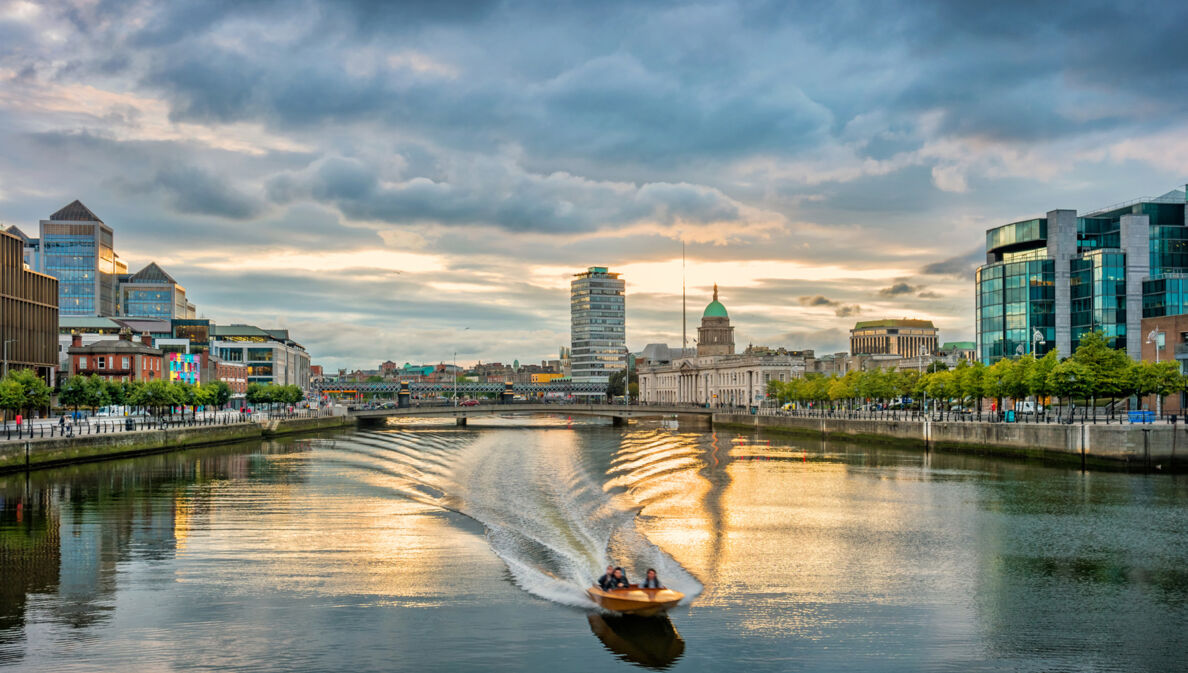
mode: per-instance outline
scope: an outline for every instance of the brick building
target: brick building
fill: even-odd
[[[72,345],[68,350],[68,359],[71,375],[77,374],[85,376],[96,374],[106,379],[124,381],[152,381],[165,377],[162,350],[152,347],[152,337],[147,334],[142,335],[140,342],[133,341],[130,332],[124,330],[116,340],[99,341],[86,346],[82,345],[82,335],[73,335]]]

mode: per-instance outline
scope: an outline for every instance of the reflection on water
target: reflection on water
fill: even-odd
[[[646,424],[617,428],[551,418],[532,428],[519,418],[493,421],[498,427],[389,427],[322,437],[199,450],[0,477],[0,667],[55,671],[240,669],[313,670],[614,670],[633,665],[680,670],[721,670],[723,662],[745,662],[748,669],[919,671],[1184,670],[1178,634],[1188,619],[1188,482],[1179,477],[1078,472],[1015,462],[751,434],[670,432]],[[633,577],[654,566],[665,583],[690,597],[668,620],[590,615],[584,590],[609,560],[625,566]]]
[[[597,613],[588,613],[587,618],[591,629],[606,648],[622,659],[648,668],[663,669],[670,667],[684,653],[685,643],[667,616],[639,617],[628,615],[614,616]]]

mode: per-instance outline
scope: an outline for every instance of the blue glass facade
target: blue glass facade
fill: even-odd
[[[1140,318],[1188,313],[1188,209],[1185,192],[1176,191],[1154,199],[1146,199],[1078,217],[1071,211],[1052,211],[1046,217],[1013,223],[987,230],[988,263],[978,269],[976,277],[976,313],[979,355],[985,363],[1031,351],[1031,337],[1037,329],[1046,342],[1035,350],[1037,356],[1059,346],[1062,356],[1075,350],[1086,332],[1100,331],[1114,348],[1134,350],[1131,356],[1137,358]],[[1127,279],[1127,252],[1150,265],[1134,264],[1142,273]],[[1141,298],[1134,292],[1135,284],[1141,284]],[[1067,288],[1057,286],[1066,275]]]
[[[98,256],[97,243],[93,234],[83,235],[42,234],[43,272],[59,280],[59,315],[82,316],[98,315],[97,311],[99,303],[97,293]]]

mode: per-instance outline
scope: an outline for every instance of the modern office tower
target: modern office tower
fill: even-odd
[[[1138,360],[1142,341],[1141,318],[1188,313],[1188,218],[1185,191],[1176,190],[1159,197],[1140,199],[1080,215],[1071,210],[1052,210],[1044,217],[1009,224],[987,230],[987,263],[976,271],[976,323],[978,356],[986,363],[1031,352],[1039,356],[1056,347],[1062,357],[1074,352],[1084,334],[1100,330],[1111,345]]]
[[[168,319],[192,319],[196,313],[194,305],[187,301],[185,288],[155,263],[150,263],[144,268],[128,277],[120,283],[120,315],[127,317],[144,317]]]
[[[40,271],[58,279],[60,314],[66,316],[117,316],[118,291],[117,274],[121,268],[113,249],[113,231],[80,201],[76,200],[40,222]]]
[[[931,321],[912,319],[885,319],[879,320],[858,322],[850,332],[850,355],[865,355],[892,354],[904,357],[917,357],[923,355],[930,355],[937,351],[938,343],[938,331]]]
[[[625,324],[625,281],[616,273],[610,273],[606,267],[589,267],[587,271],[575,275],[571,285],[571,345],[570,356],[573,382],[606,383],[612,373],[626,367]]]
[[[3,370],[0,376],[12,369],[25,368],[33,369],[52,386],[54,382],[54,371],[58,364],[57,349],[58,315],[58,283],[54,278],[26,269],[24,261],[24,238],[5,232],[0,232],[0,348],[3,352]]]

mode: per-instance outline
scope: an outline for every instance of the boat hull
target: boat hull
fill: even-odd
[[[598,605],[604,609],[616,612],[641,616],[649,616],[661,613],[677,605],[685,597],[682,593],[667,589],[647,589],[632,587],[607,591],[596,588],[587,589],[588,596]]]

